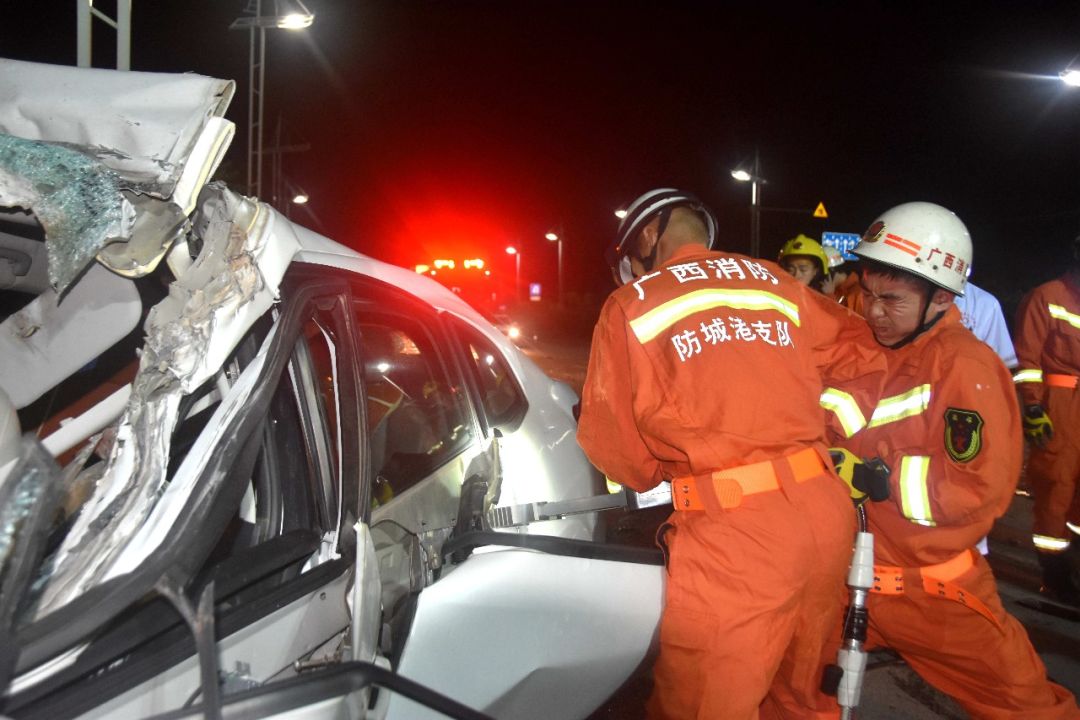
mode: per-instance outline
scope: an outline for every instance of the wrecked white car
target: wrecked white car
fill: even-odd
[[[234,84],[200,76],[90,70],[0,60],[0,502],[0,711],[8,717],[267,717],[301,712],[307,717],[405,718],[438,717],[574,718],[588,716],[642,664],[655,637],[664,577],[657,552],[601,544],[595,508],[611,502],[576,443],[572,390],[547,378],[499,332],[452,293],[421,275],[373,260],[292,223],[265,204],[210,181],[234,133],[224,115]]]

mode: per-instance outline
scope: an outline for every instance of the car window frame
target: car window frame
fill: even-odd
[[[461,364],[460,347],[443,322],[440,310],[420,298],[374,278],[365,277],[352,280],[352,307],[354,312],[350,313],[350,321],[357,325],[356,309],[358,304],[369,304],[379,314],[404,318],[406,322],[418,325],[429,337],[434,347],[438,368],[451,384],[463,389],[465,398],[463,422],[469,425],[470,439],[440,457],[438,463],[425,467],[417,482],[434,474],[465,452],[487,435],[468,374]],[[362,333],[358,327],[355,334],[358,342],[358,368],[363,366],[364,356]],[[366,454],[368,467],[373,481],[377,469],[370,466],[371,453],[369,447]],[[367,432],[363,432],[365,444],[367,440]]]
[[[474,326],[455,314],[448,312],[439,313],[447,327],[447,333],[456,347],[459,362],[467,379],[470,391],[473,395],[473,403],[480,418],[485,438],[490,438],[494,429],[504,434],[516,431],[521,425],[529,411],[530,404],[528,395],[502,349],[492,340]],[[499,356],[501,362],[506,365],[507,374],[513,385],[517,400],[514,405],[514,411],[509,417],[496,421],[489,417],[483,398],[484,390],[480,379],[475,375],[478,371],[470,357],[466,339],[461,337],[461,330],[474,334],[491,345]]]

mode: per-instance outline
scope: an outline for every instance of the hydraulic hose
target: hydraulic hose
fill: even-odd
[[[827,667],[822,687],[825,692],[836,695],[841,711],[841,720],[851,720],[859,703],[867,661],[867,654],[863,648],[866,640],[868,621],[867,596],[873,584],[873,535],[868,532],[865,508],[859,505],[857,511],[859,530],[856,537],[852,560],[846,583],[849,589],[849,605],[845,615],[841,645],[836,664]]]
[[[868,655],[863,648],[866,641],[868,620],[867,597],[874,579],[873,560],[873,535],[867,531],[865,508],[861,506],[857,510],[859,525],[852,561],[847,580],[850,600],[845,618],[842,643],[837,662],[843,672],[837,690],[837,697],[842,720],[849,720],[859,703]]]

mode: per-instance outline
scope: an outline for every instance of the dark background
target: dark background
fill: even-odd
[[[293,218],[369,255],[407,266],[441,257],[483,257],[504,280],[515,272],[506,244],[522,247],[522,277],[555,288],[555,245],[542,239],[548,229],[562,228],[567,294],[592,308],[612,287],[601,255],[617,224],[612,211],[650,187],[672,185],[694,191],[718,212],[722,247],[748,251],[750,187],[730,179],[730,170],[760,153],[764,207],[798,210],[762,214],[762,254],[772,258],[782,242],[800,232],[863,231],[884,209],[909,200],[937,201],[960,214],[975,242],[974,281],[1000,296],[1008,312],[1027,288],[1062,272],[1070,239],[1080,231],[1080,89],[1065,87],[1056,76],[1080,54],[1080,2],[1037,2],[805,4],[363,0],[305,0],[317,19],[307,31],[268,31],[265,143],[273,145],[280,121],[282,144],[310,144],[309,150],[284,156],[284,173],[312,196],[309,207],[293,211]],[[227,29],[246,7],[245,1],[134,0],[133,69],[189,71],[238,81],[229,115],[239,128],[222,173],[234,187],[244,188],[249,33]],[[0,56],[75,64],[75,2],[7,0],[0,32]],[[95,65],[113,63],[111,30],[95,29]],[[823,201],[830,216],[822,222],[809,215]]]

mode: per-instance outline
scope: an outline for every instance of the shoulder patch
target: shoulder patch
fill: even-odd
[[[945,446],[949,455],[954,461],[964,463],[968,462],[975,458],[981,450],[982,437],[981,432],[984,422],[980,415],[974,411],[952,408],[948,408],[944,414],[945,422]]]

